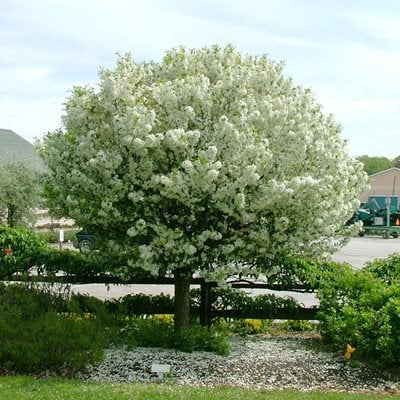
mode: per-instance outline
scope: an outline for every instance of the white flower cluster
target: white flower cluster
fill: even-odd
[[[339,229],[357,206],[358,198],[366,186],[366,177],[360,164],[348,155],[338,126],[332,118],[323,116],[310,91],[294,85],[282,73],[282,66],[262,57],[243,56],[230,46],[224,48],[214,47],[197,50],[177,49],[168,52],[160,63],[137,63],[128,56],[119,58],[115,70],[102,70],[98,89],[77,86],[67,102],[64,129],[49,134],[41,145],[43,156],[49,167],[48,184],[52,204],[65,216],[75,219],[79,225],[105,232],[108,227],[112,244],[132,255],[130,263],[157,274],[159,270],[209,271],[213,276],[223,276],[252,266],[258,257],[269,257],[279,252],[312,254],[318,251],[331,252],[334,248]]]

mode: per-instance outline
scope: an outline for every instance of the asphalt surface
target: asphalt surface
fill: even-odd
[[[363,237],[358,237],[352,238],[350,242],[333,256],[333,260],[340,262],[346,262],[357,268],[361,268],[371,261],[378,259],[385,258],[394,253],[400,252],[400,238],[391,238],[385,239],[379,236],[365,236]]]
[[[395,239],[393,238],[386,239],[376,236],[367,236],[365,237],[356,237],[351,239],[350,242],[333,256],[333,260],[340,262],[346,262],[350,264],[355,268],[361,268],[371,261],[378,258],[385,258],[389,255],[400,251],[400,238]],[[173,295],[174,291],[173,285],[107,285],[97,284],[85,284],[83,285],[72,285],[71,289],[73,292],[86,294],[103,299],[116,299],[124,296],[128,294],[141,293],[153,295],[162,293]],[[305,293],[282,292],[276,293],[281,296],[294,298],[307,307],[319,304],[313,294]],[[259,289],[254,291],[249,291],[254,295],[258,295],[272,293],[272,291]]]

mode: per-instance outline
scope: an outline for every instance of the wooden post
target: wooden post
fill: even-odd
[[[203,326],[210,326],[211,324],[211,293],[212,287],[209,283],[205,282],[202,282],[200,292],[201,290],[200,299],[200,324]]]
[[[191,276],[175,273],[175,289],[174,310],[175,308],[174,317],[174,327],[176,332],[178,332],[189,328],[190,318],[190,292]]]

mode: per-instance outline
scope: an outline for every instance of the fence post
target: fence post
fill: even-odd
[[[212,286],[208,283],[204,281],[203,281],[200,286],[200,324],[203,326],[210,326],[211,324],[211,294]]]

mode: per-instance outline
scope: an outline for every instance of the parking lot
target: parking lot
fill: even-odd
[[[385,258],[391,254],[400,252],[400,238],[395,239],[391,238],[385,239],[379,236],[366,236],[362,237],[356,237],[351,239],[350,242],[333,256],[333,260],[340,262],[346,262],[357,268],[362,268],[368,262],[378,258]]]
[[[391,238],[387,239],[375,236],[371,237],[358,237],[352,238],[350,242],[333,256],[334,260],[340,262],[346,262],[352,265],[356,268],[362,268],[369,261],[379,258],[384,258],[393,253],[400,252],[400,238],[396,239]],[[152,295],[161,293],[173,295],[174,288],[173,285],[110,285],[108,286],[100,284],[87,284],[83,285],[72,285],[72,291],[87,294],[103,299],[109,299],[121,297],[131,293],[143,293]],[[315,296],[308,294],[284,292],[279,293],[284,296],[292,296],[302,303],[306,306],[311,306],[317,304]],[[257,290],[257,294],[263,294],[272,292],[267,290]]]

